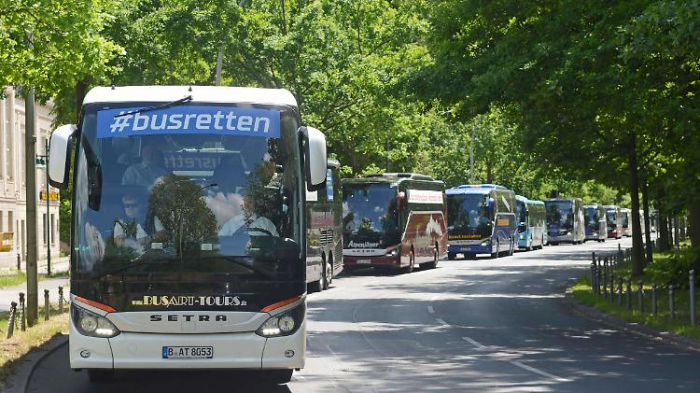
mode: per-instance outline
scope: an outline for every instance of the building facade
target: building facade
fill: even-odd
[[[5,98],[0,100],[0,268],[16,266],[18,257],[21,259],[22,271],[25,267],[27,251],[26,188],[26,173],[25,157],[26,153],[25,130],[25,100],[16,95],[14,88],[5,88]],[[47,169],[40,164],[36,169],[37,203],[37,254],[39,258],[39,266],[45,265],[49,246],[51,251],[52,260],[59,257],[59,206],[60,200],[58,190],[51,187],[47,196]],[[46,144],[52,129],[53,117],[51,113],[52,104],[40,105],[38,102],[35,107],[36,143],[35,151],[37,155],[47,155]]]

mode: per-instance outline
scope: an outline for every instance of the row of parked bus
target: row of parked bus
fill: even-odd
[[[502,186],[490,184],[464,185],[445,190],[444,183],[429,176],[412,173],[384,173],[340,181],[337,161],[329,161],[326,189],[307,194],[308,218],[307,282],[313,292],[327,288],[334,276],[344,269],[348,272],[367,267],[378,269],[413,271],[414,267],[433,268],[444,256],[451,260],[461,256],[470,260],[480,254],[487,254],[494,258],[504,255],[511,255],[518,249],[529,251],[564,242],[579,244],[590,240],[602,242],[609,238],[631,236],[630,209],[593,203],[585,205],[580,198],[553,198],[542,201],[527,199]]]

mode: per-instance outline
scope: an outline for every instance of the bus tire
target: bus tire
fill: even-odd
[[[414,252],[412,249],[409,254],[409,264],[408,266],[404,268],[404,273],[412,273],[414,269],[415,261],[415,257]]]
[[[434,257],[432,262],[420,264],[422,270],[424,268],[427,269],[434,269],[437,267],[438,261],[438,257],[439,253],[438,248],[434,248]]]
[[[448,252],[448,260],[454,260],[456,257],[456,253],[454,253]]]
[[[308,283],[307,286],[307,291],[308,293],[312,293],[321,292],[322,290],[322,283],[323,277],[318,280],[313,282]]]
[[[333,274],[332,273],[333,267],[332,260],[328,262],[323,262],[322,284],[322,290],[326,290],[330,287],[332,279]]]
[[[112,380],[114,376],[114,370],[110,369],[87,369],[89,381],[95,383],[104,383],[108,382]]]
[[[527,251],[531,251],[534,250],[534,240],[531,235],[529,240],[529,244],[526,248]]]
[[[496,250],[495,254],[494,252],[491,253],[491,257],[492,259],[496,259],[499,257],[500,251],[500,242],[498,239],[496,242]]]
[[[515,239],[513,239],[512,241],[511,239],[510,247],[508,252],[508,256],[513,256],[515,252],[515,248],[517,243]]]

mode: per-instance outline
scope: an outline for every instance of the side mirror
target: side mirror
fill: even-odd
[[[51,186],[61,189],[67,188],[69,181],[71,147],[73,138],[77,131],[77,126],[73,124],[60,126],[50,135],[49,158],[49,182]]]
[[[494,207],[494,204],[495,202],[493,198],[489,198],[488,201],[488,207],[490,211],[492,211]]]
[[[310,127],[300,127],[299,132],[304,141],[305,168],[306,172],[307,188],[310,191],[315,191],[321,189],[326,181],[327,169],[327,161],[326,138],[324,134],[316,128]]]
[[[405,194],[402,190],[401,192],[399,192],[396,198],[396,207],[397,211],[403,211],[405,206]]]

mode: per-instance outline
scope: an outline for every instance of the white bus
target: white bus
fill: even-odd
[[[70,368],[87,370],[91,381],[107,381],[116,369],[237,369],[262,370],[265,378],[280,384],[290,380],[293,370],[305,367],[306,316],[306,234],[305,189],[312,191],[325,186],[327,162],[325,136],[316,129],[301,126],[297,102],[289,91],[230,87],[145,86],[141,87],[94,88],[85,96],[79,124],[61,126],[50,136],[50,184],[60,188],[68,187],[71,146],[75,142],[73,181],[70,293],[71,313],[69,340]]]

